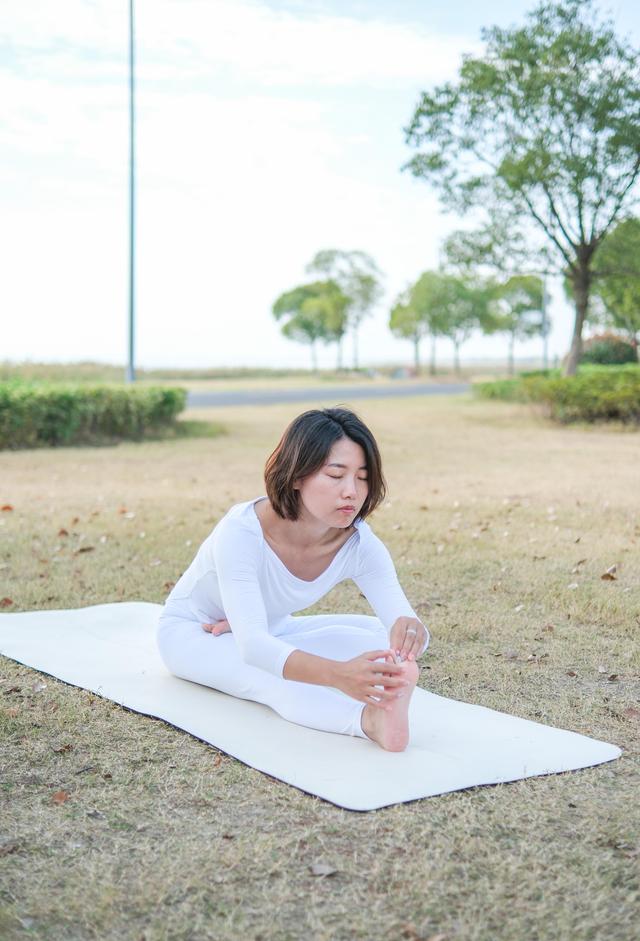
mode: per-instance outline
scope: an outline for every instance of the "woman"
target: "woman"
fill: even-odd
[[[408,744],[408,704],[419,675],[416,659],[427,647],[430,636],[403,594],[389,553],[364,520],[385,498],[385,486],[378,447],[370,430],[353,412],[342,407],[304,412],[289,425],[265,467],[266,496],[233,506],[209,535],[167,598],[158,627],[158,645],[166,666],[175,675],[245,699],[267,704],[287,720],[313,728],[368,738],[389,751],[403,751]],[[377,617],[357,615],[292,616],[292,612],[309,608],[341,580],[352,578],[371,605]]]

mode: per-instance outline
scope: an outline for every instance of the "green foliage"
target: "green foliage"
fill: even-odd
[[[526,401],[522,388],[522,384],[519,379],[505,379],[487,382],[477,383],[473,385],[473,392],[478,398],[494,400],[511,401],[521,402]]]
[[[467,255],[472,242],[486,253],[476,261],[490,264],[503,274],[513,270],[564,270],[570,278],[577,313],[567,371],[575,371],[580,351],[582,327],[587,313],[592,270],[602,240],[633,198],[640,173],[640,112],[638,108],[640,58],[626,40],[617,38],[610,21],[599,21],[594,0],[560,0],[539,3],[521,27],[504,29],[495,27],[482,31],[486,47],[481,57],[465,56],[456,82],[448,82],[422,94],[406,133],[408,143],[418,151],[405,168],[436,186],[448,209],[462,213],[479,209],[486,219],[475,240],[467,238],[461,254]]]
[[[307,272],[321,274],[335,282],[347,300],[343,332],[338,338],[339,344],[346,329],[352,329],[354,342],[354,367],[358,367],[358,356],[357,333],[362,320],[372,312],[382,295],[382,274],[371,256],[361,251],[345,251],[334,249],[327,249],[318,252],[307,267]]]
[[[75,444],[80,442],[95,443],[107,440],[131,439],[139,440],[146,434],[171,426],[186,404],[186,390],[178,388],[149,387],[145,388],[129,387],[50,384],[31,384],[19,381],[0,384],[0,448],[13,448]]]
[[[620,366],[584,366],[573,376],[561,376],[555,371],[541,371],[514,379],[476,385],[473,392],[481,398],[534,403],[541,406],[552,419],[565,423],[579,421],[589,422],[616,421],[640,424],[640,365],[628,364]]]
[[[607,333],[592,337],[584,343],[580,363],[586,363],[606,365],[616,365],[638,362],[637,348],[634,344],[623,338],[612,333]]]
[[[635,338],[640,331],[640,219],[630,217],[619,223],[606,237],[598,253],[593,292],[602,307],[604,323],[627,333],[631,338]]]
[[[337,283],[331,279],[300,285],[279,296],[272,306],[272,313],[276,319],[285,321],[282,327],[282,332],[287,338],[310,345],[314,369],[317,368],[315,349],[316,342],[321,341],[325,343],[340,341],[346,330],[349,299],[341,290]]]

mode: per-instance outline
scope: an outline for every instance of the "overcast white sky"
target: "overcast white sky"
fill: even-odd
[[[386,275],[386,298],[361,331],[360,351],[362,363],[411,360],[410,343],[394,340],[386,329],[389,307],[400,290],[437,262],[441,240],[460,220],[444,214],[430,188],[399,169],[410,157],[402,129],[411,118],[420,90],[456,76],[463,52],[480,50],[480,26],[520,22],[534,2],[396,0],[137,0],[138,116],[137,363],[142,366],[261,365],[307,367],[309,349],[284,339],[269,311],[276,296],[305,279],[304,265],[322,248],[358,249],[371,253]],[[1,0],[0,49],[1,310],[4,324],[0,359],[58,361],[86,359],[124,363],[127,354],[128,176],[128,0]],[[553,284],[551,352],[562,355],[568,346],[572,314]],[[621,33],[640,46],[640,8],[635,0],[606,4]],[[463,358],[503,355],[504,339],[473,338],[463,349]],[[540,351],[540,341],[519,345],[519,356]],[[335,350],[321,352],[321,364],[334,364]],[[448,343],[439,346],[443,358],[451,356]]]

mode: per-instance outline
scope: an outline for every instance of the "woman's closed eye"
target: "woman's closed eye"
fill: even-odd
[[[328,474],[329,477],[333,479],[338,480],[343,479],[343,475],[340,475]],[[359,477],[355,479],[363,482],[367,482],[368,478],[364,477]]]

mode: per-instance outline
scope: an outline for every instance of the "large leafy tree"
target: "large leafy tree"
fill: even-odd
[[[640,329],[640,219],[632,217],[620,222],[607,237],[600,250],[598,260],[598,276],[594,282],[593,291],[602,308],[605,321],[610,325],[624,331],[637,348]]]
[[[508,338],[508,370],[511,376],[514,372],[514,350],[516,341],[530,338],[537,335],[542,335],[547,327],[543,309],[544,297],[544,286],[541,279],[532,275],[514,275],[505,282],[496,284],[493,289],[491,309],[484,325],[486,332],[505,333]]]
[[[307,272],[321,274],[335,282],[348,299],[347,314],[345,332],[351,329],[353,344],[353,366],[358,368],[358,332],[362,320],[372,312],[382,295],[382,274],[371,256],[361,251],[345,251],[334,249],[326,249],[318,252],[306,268]],[[342,337],[340,337],[338,352],[338,367],[342,360],[341,351]]]
[[[325,343],[338,342],[344,333],[348,300],[335,282],[329,279],[301,285],[279,296],[272,306],[273,316],[279,321],[283,321],[282,332],[287,338],[310,345],[313,371],[317,371],[317,342]]]
[[[566,271],[572,289],[575,311],[573,335],[566,363],[567,374],[575,372],[581,351],[582,331],[594,278],[594,262],[605,237],[636,197],[640,165],[640,60],[636,51],[623,39],[617,37],[611,22],[599,20],[593,0],[563,0],[540,3],[528,16],[525,26],[508,29],[493,27],[481,33],[486,46],[482,57],[465,56],[456,83],[447,83],[423,93],[406,132],[407,142],[419,151],[405,166],[416,176],[435,184],[448,209],[462,214],[479,209],[484,221],[476,232],[467,235],[468,245],[490,262],[497,251],[503,268],[505,251],[519,271]]]

